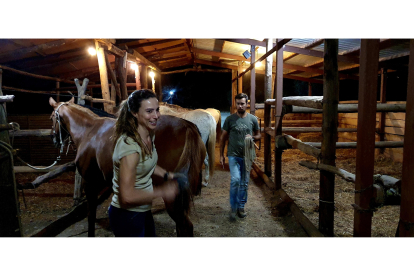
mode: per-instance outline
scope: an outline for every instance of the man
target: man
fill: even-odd
[[[250,172],[247,172],[245,168],[244,156],[245,138],[250,136],[254,140],[259,140],[261,137],[258,122],[255,116],[246,112],[248,97],[245,93],[240,93],[235,96],[235,101],[237,108],[237,112],[227,117],[222,128],[222,134],[220,138],[220,162],[223,167],[225,163],[224,150],[227,139],[228,143],[227,155],[229,160],[229,165],[231,177],[230,190],[230,206],[231,204],[230,220],[233,221],[236,219],[236,213],[241,218],[247,217],[244,209],[247,199],[248,184],[250,177]]]

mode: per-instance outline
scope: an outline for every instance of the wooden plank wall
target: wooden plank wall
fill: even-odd
[[[405,113],[400,113],[386,112],[385,131],[385,141],[404,141],[405,117]],[[338,115],[338,128],[357,128],[358,115],[357,113],[343,113]],[[385,149],[384,154],[388,157],[392,158],[396,162],[402,162],[402,158],[403,148],[394,148],[392,149]],[[338,142],[352,142],[356,141],[357,133],[338,133]],[[376,128],[379,128],[379,123],[380,113],[377,113],[376,119],[377,123]],[[394,103],[406,103],[404,102],[386,102],[391,104]],[[376,134],[376,141],[379,141],[379,136],[380,135]],[[375,154],[379,154],[379,149],[377,149]]]
[[[400,113],[386,112],[385,131],[385,141],[404,141],[405,117],[405,113]],[[283,119],[283,126],[288,127],[322,127],[322,114],[286,114]],[[356,113],[340,113],[338,116],[338,128],[357,128],[358,114]],[[396,162],[402,162],[403,150],[402,148],[394,148],[392,149],[385,149],[384,153],[387,157],[391,158]],[[357,139],[357,133],[338,132],[338,142],[355,142]],[[294,124],[293,120],[309,120],[318,121],[318,123],[302,124]],[[264,109],[257,109],[255,115],[262,119],[262,128],[264,124]],[[376,128],[379,128],[379,121],[380,113],[377,113],[376,119],[377,123]],[[340,102],[340,104],[344,104],[359,103],[356,101],[348,101],[344,102]],[[400,101],[398,102],[386,102],[391,104],[404,103]],[[379,141],[379,135],[376,133],[376,141]],[[379,154],[380,150],[376,148],[376,154]],[[272,118],[272,126],[274,126],[274,118]],[[285,121],[291,122],[289,124]]]
[[[59,149],[54,147],[51,137],[14,137],[13,149],[19,149],[18,156],[30,164],[36,166],[49,166],[54,162],[59,155]],[[8,122],[17,122],[22,130],[29,129],[51,129],[52,125],[50,118],[50,114],[46,114],[42,115],[8,115]],[[67,157],[66,154],[67,146],[61,156],[61,161],[57,164],[62,164],[75,160],[76,152],[70,147]],[[15,160],[14,165],[17,166],[24,165],[20,162]],[[11,140],[12,135],[10,135]]]

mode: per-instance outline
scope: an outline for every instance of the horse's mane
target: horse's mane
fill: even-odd
[[[78,106],[86,108],[85,112],[86,112],[92,115],[93,116],[103,117],[107,117],[116,119],[116,116],[112,114],[106,112],[102,110],[95,108],[92,107],[87,105],[78,105]]]

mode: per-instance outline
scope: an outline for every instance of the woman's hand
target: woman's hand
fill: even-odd
[[[166,200],[169,201],[173,201],[177,195],[179,191],[178,186],[176,181],[168,180],[170,181],[165,182],[161,187],[161,197]]]

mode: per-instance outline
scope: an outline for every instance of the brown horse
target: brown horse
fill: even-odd
[[[95,236],[95,227],[96,211],[98,194],[106,187],[112,187],[113,168],[112,157],[114,142],[111,138],[114,132],[115,119],[100,117],[88,109],[75,104],[73,97],[69,102],[59,103],[50,98],[49,103],[54,109],[51,116],[53,127],[53,132],[55,145],[60,143],[66,135],[71,137],[77,149],[75,164],[82,178],[82,183],[88,203],[88,236]],[[159,157],[158,164],[168,171],[181,172],[188,176],[188,181],[190,185],[187,189],[192,191],[185,191],[177,196],[176,200],[172,201],[164,200],[168,214],[176,223],[177,236],[193,236],[193,226],[189,218],[190,196],[198,194],[201,189],[201,168],[206,154],[206,150],[195,125],[190,122],[171,116],[161,116],[155,130],[155,144]],[[164,181],[158,177],[153,177],[154,185],[159,185]],[[184,206],[180,206],[179,202],[184,202]],[[184,193],[189,198],[182,198]]]

